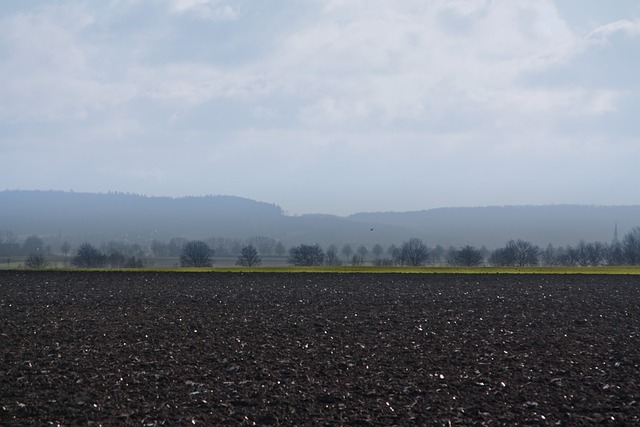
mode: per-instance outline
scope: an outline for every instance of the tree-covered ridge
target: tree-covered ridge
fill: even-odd
[[[190,237],[215,228],[225,228],[231,234],[251,233],[252,229],[258,228],[262,222],[276,220],[283,215],[282,209],[276,205],[233,196],[215,195],[196,197],[149,197],[142,195],[119,193],[83,193],[52,191],[2,191],[0,195],[0,228],[11,230],[18,234],[31,234],[46,235],[60,232],[69,235],[87,235],[90,241],[92,235],[100,235],[104,241],[114,237],[132,236],[166,238],[178,235]]]
[[[279,244],[289,248],[302,244],[319,244],[326,252],[330,263],[352,263],[361,260],[384,259],[382,252],[391,245],[398,245],[412,238],[421,239],[439,253],[438,248],[459,248],[459,254],[448,253],[449,257],[463,264],[474,263],[478,256],[468,248],[492,250],[502,247],[509,241],[526,241],[546,252],[548,244],[555,248],[564,248],[583,242],[610,244],[617,230],[622,237],[640,223],[640,206],[518,206],[434,209],[414,212],[359,213],[347,217],[319,214],[295,216],[288,215],[278,205],[232,196],[158,197],[121,193],[81,193],[54,191],[0,191],[0,256],[7,253],[28,255],[34,251],[22,247],[23,241],[28,248],[40,244],[37,240],[25,241],[32,235],[58,250],[64,241],[76,248],[86,242],[99,246],[106,242],[120,242],[139,245],[151,254],[175,253],[176,241],[205,240],[219,255],[230,254],[235,257],[240,246],[252,244],[263,254],[272,250],[264,246]]]

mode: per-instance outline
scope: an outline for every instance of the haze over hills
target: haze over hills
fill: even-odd
[[[151,197],[121,193],[108,193],[104,194],[49,191],[2,191],[0,195],[0,230],[9,230],[22,237],[34,234],[42,237],[60,236],[74,243],[90,242],[95,243],[111,240],[125,239],[129,241],[143,243],[152,240],[168,240],[174,237],[183,237],[189,239],[201,239],[216,237],[244,239],[253,236],[267,236],[281,241],[286,245],[305,243],[318,243],[324,245],[345,242],[356,242],[360,244],[374,244],[378,238],[383,242],[410,238],[413,232],[394,225],[381,225],[374,236],[368,226],[335,216],[319,215],[287,216],[278,205],[232,196],[211,196],[172,198],[166,197]]]
[[[444,208],[412,212],[357,213],[346,217],[319,214],[315,215],[289,216],[278,205],[232,196],[213,196],[170,198],[118,193],[97,194],[54,191],[1,191],[0,196],[0,230],[11,231],[21,238],[34,234],[44,238],[63,238],[73,243],[86,241],[98,243],[110,240],[125,239],[130,242],[147,243],[153,239],[168,240],[174,237],[197,239],[219,237],[243,239],[253,236],[267,236],[281,241],[287,246],[303,243],[336,244],[397,244],[411,237],[421,238],[430,246],[460,246],[469,244],[478,247],[485,246],[490,249],[503,246],[508,239],[524,239],[544,247],[550,243],[556,246],[576,244],[579,240],[611,242],[616,224],[620,236],[640,224],[640,206],[589,206],[571,205]]]
[[[350,220],[391,225],[399,225],[415,230],[419,230],[428,237],[428,242],[440,242],[444,245],[462,246],[467,244],[492,248],[503,246],[508,239],[523,239],[544,247],[550,243],[556,246],[573,245],[581,240],[607,242],[612,242],[616,226],[620,237],[632,228],[640,224],[640,206],[596,206],[574,205],[547,205],[543,206],[501,206],[458,208],[442,208],[413,212],[360,213],[349,216]]]

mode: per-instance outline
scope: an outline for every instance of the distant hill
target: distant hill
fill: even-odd
[[[58,236],[73,243],[91,242],[99,243],[104,241],[125,239],[131,242],[147,242],[153,239],[168,240],[174,237],[183,237],[189,239],[205,239],[211,237],[237,238],[241,239],[260,235],[274,238],[288,245],[303,243],[317,243],[324,245],[352,242],[367,244],[377,243],[374,238],[384,241],[409,238],[413,232],[393,225],[380,226],[377,235],[372,235],[368,224],[355,223],[344,218],[328,215],[286,216],[278,205],[233,196],[173,197],[149,197],[140,195],[120,193],[82,193],[55,191],[0,191],[0,230],[9,230],[23,238],[33,234],[43,237]]]
[[[392,243],[397,244],[412,237],[422,238],[428,245],[459,246],[469,244],[477,247],[484,246],[490,249],[503,246],[508,239],[524,239],[544,247],[550,242],[555,246],[574,244],[580,240],[610,242],[617,224],[620,238],[633,227],[640,226],[640,206],[587,206],[571,205],[444,208],[412,212],[391,212],[359,213],[344,217],[319,214],[315,215],[287,216],[278,205],[232,196],[212,196],[171,198],[119,193],[96,194],[55,191],[0,191],[0,230],[10,230],[22,239],[29,235],[68,240],[72,243],[91,242],[99,243],[110,240],[126,240],[130,242],[147,243],[153,239],[166,241],[174,237],[201,239],[216,237],[244,239],[253,236],[267,236],[281,241],[287,246],[303,243],[319,243],[325,247],[330,244],[342,245],[346,243],[372,245],[378,243],[386,247]]]
[[[360,213],[349,216],[349,220],[390,225],[398,225],[420,231],[428,243],[458,246],[469,244],[476,246],[484,245],[490,248],[501,247],[510,239],[523,239],[545,247],[549,243],[557,246],[572,245],[583,239],[588,242],[592,241],[611,242],[617,224],[620,238],[633,227],[640,226],[640,206],[595,206],[573,205],[547,205],[545,206],[504,206],[461,208],[443,208],[412,212]]]
[[[190,237],[216,235],[246,235],[262,231],[265,225],[275,223],[283,217],[282,209],[276,205],[230,196],[186,197],[182,198],[154,197],[120,193],[99,194],[52,191],[0,191],[0,228],[11,230],[15,233],[44,235],[57,234],[83,236],[88,240],[119,238],[140,239],[149,238],[166,239],[177,236]]]

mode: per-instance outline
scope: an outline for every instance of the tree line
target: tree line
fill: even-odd
[[[546,248],[542,249],[530,242],[522,240],[510,240],[503,247],[490,251],[485,248],[476,248],[469,245],[458,248],[451,247],[447,250],[439,246],[430,249],[421,239],[413,238],[404,242],[398,247],[392,245],[386,250],[388,257],[382,257],[383,251],[379,245],[374,246],[374,258],[371,264],[382,266],[420,266],[424,265],[477,266],[485,265],[494,266],[516,266],[520,267],[531,266],[607,266],[640,265],[640,227],[636,227],[625,235],[621,241],[616,236],[610,244],[599,242],[590,242],[580,241],[577,245],[556,248],[549,244]],[[293,265],[339,265],[343,263],[335,245],[331,245],[325,253],[319,245],[303,245],[290,249],[289,263]],[[345,245],[339,252],[341,256],[351,257],[351,265],[361,265],[368,252],[367,248],[360,246],[354,254],[350,245]]]
[[[524,240],[509,240],[504,246],[491,251],[487,249],[470,246],[444,248],[440,245],[430,248],[419,238],[412,238],[398,245],[392,244],[385,249],[379,243],[370,247],[361,244],[355,248],[349,243],[339,247],[333,244],[324,249],[319,244],[301,244],[287,249],[282,242],[263,236],[254,236],[246,240],[219,238],[189,241],[183,238],[174,238],[167,242],[153,240],[145,251],[142,246],[119,241],[106,242],[97,248],[87,242],[79,246],[69,261],[71,266],[96,268],[111,267],[137,268],[146,266],[146,258],[177,258],[181,267],[206,267],[214,265],[214,257],[236,258],[236,265],[251,267],[261,265],[263,256],[286,257],[289,264],[297,266],[332,266],[347,265],[406,266],[440,265],[461,266],[599,266],[640,265],[640,227],[635,227],[619,240],[615,236],[611,243],[580,241],[574,246],[555,247],[551,245],[542,248]],[[37,236],[30,236],[20,245],[12,233],[4,231],[0,233],[0,256],[26,256],[24,266],[30,268],[43,268],[48,266],[47,256],[52,254],[52,248]],[[66,258],[71,252],[71,245],[65,241],[60,246],[59,250]]]

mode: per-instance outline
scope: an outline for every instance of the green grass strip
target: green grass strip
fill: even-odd
[[[221,266],[220,267],[198,268],[179,268],[175,267],[159,268],[119,269],[49,269],[53,271],[100,271],[107,272],[111,271],[130,272],[205,272],[260,273],[359,273],[368,274],[391,273],[424,274],[596,274],[619,275],[633,275],[640,274],[640,266],[575,267],[408,267],[346,266],[323,266],[315,267],[309,266],[259,267],[243,267]]]

